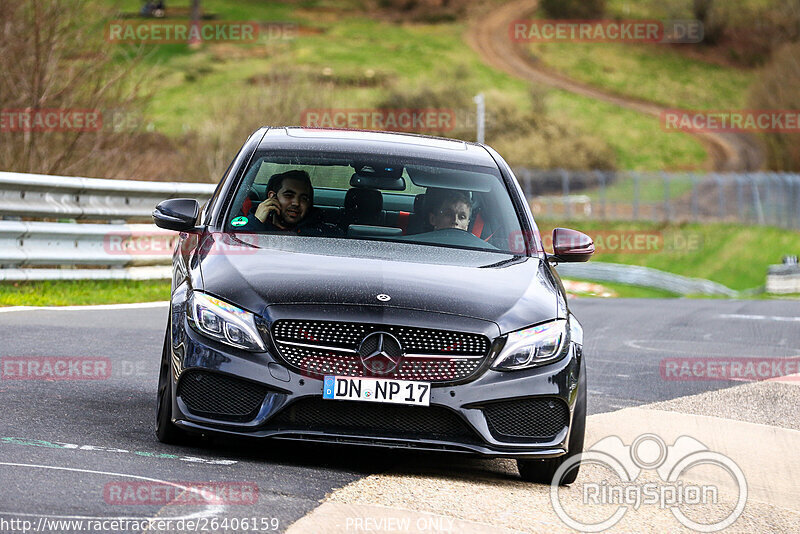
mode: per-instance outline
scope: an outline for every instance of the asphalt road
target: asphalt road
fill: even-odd
[[[167,309],[163,306],[132,309],[55,311],[39,310],[0,312],[0,358],[37,356],[90,357],[110,362],[111,375],[102,380],[56,381],[3,379],[0,386],[0,532],[14,531],[26,519],[35,527],[43,520],[102,518],[188,517],[200,522],[226,518],[255,518],[259,532],[283,529],[313,509],[326,494],[366,474],[400,467],[424,454],[387,452],[344,447],[260,442],[199,441],[196,447],[176,447],[159,444],[153,434],[157,370]],[[589,407],[593,414],[740,384],[732,381],[663,381],[658,367],[664,358],[718,356],[783,358],[800,356],[800,301],[620,300],[576,299],[571,306],[584,325],[589,381]],[[110,492],[115,488],[160,481],[181,482],[219,482],[258,485],[256,504],[162,506],[157,501],[147,504],[120,504]],[[70,527],[43,523],[39,531],[68,532]],[[120,525],[102,531],[140,531]]]

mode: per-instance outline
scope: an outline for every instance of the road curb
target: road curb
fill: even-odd
[[[430,475],[380,474],[358,480],[334,492],[318,507],[288,528],[287,533],[317,532],[327,534],[371,532],[465,532],[472,533],[517,532],[495,519],[513,512],[501,509],[526,492],[537,499],[522,500],[539,511],[525,518],[523,532],[551,532],[568,530],[557,518],[549,504],[547,485],[523,485],[512,476],[495,480],[468,480],[456,467],[452,473]],[[741,520],[752,521],[746,514],[754,514],[756,522],[777,509],[800,516],[800,504],[797,500],[796,488],[800,486],[800,462],[795,453],[800,449],[800,431],[710,416],[694,415],[636,407],[590,416],[587,421],[587,447],[608,436],[618,436],[628,446],[641,434],[652,433],[662,438],[667,445],[672,445],[679,436],[688,435],[701,442],[711,450],[728,456],[743,470],[748,486],[748,506]],[[686,477],[694,482],[716,484],[723,490],[736,490],[733,481],[718,470],[701,470]],[[472,513],[487,524],[455,517],[459,513],[452,504],[467,501],[483,508]],[[640,509],[636,517],[648,523],[670,525],[654,510]],[[420,504],[420,495],[409,494],[408,477],[420,480],[411,487],[430,486],[425,502]],[[416,511],[380,503],[381,499],[420,508]],[[494,493],[480,497],[481,484],[489,484]],[[416,520],[421,520],[429,528],[418,528]],[[432,507],[443,514],[429,513]],[[406,524],[416,528],[402,530]],[[752,454],[755,449],[764,454]],[[376,495],[376,486],[382,495]]]

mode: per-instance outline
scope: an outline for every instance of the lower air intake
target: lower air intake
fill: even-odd
[[[252,420],[256,415],[268,391],[267,387],[222,374],[196,370],[189,370],[182,375],[179,382],[177,394],[193,414],[214,419],[239,422]]]
[[[484,405],[482,408],[490,430],[497,440],[502,440],[506,438],[548,440],[554,439],[569,423],[569,410],[567,406],[562,400],[554,398],[538,398],[496,402]]]
[[[461,441],[476,441],[476,436],[456,414],[444,408],[432,406],[427,407],[384,405],[359,402],[306,399],[294,403],[269,421],[269,426],[275,428],[299,430],[314,430],[332,433],[364,435],[374,437],[420,438]]]

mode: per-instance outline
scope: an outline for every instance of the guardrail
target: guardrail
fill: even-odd
[[[0,280],[91,279],[123,279],[168,278],[175,233],[159,229],[152,224],[109,224],[0,220]],[[80,221],[125,221],[148,220],[155,205],[166,198],[189,197],[204,203],[214,191],[214,184],[151,182],[68,177],[0,172],[0,217],[50,218]],[[655,287],[681,294],[713,294],[736,296],[737,292],[714,282],[683,277],[643,267],[594,262],[587,264],[563,264],[557,268],[566,276]],[[606,204],[593,204],[596,200],[589,192],[579,195],[569,194],[569,174],[564,171],[556,174],[565,186],[561,197],[537,197],[531,193],[533,175],[529,172],[521,178],[533,205],[550,206],[558,198],[564,201],[565,213],[587,217],[606,216]],[[147,241],[148,251],[130,250],[118,246],[125,235]],[[790,194],[785,198],[794,199],[798,193],[792,180],[784,180]],[[615,181],[605,173],[588,173],[592,176],[602,176],[603,185]],[[590,184],[590,180],[583,176],[581,184]],[[756,199],[759,188],[757,183],[753,189]],[[767,220],[761,211],[760,221]],[[786,216],[795,212],[787,209]],[[777,198],[777,191],[769,198]]]
[[[163,199],[183,197],[196,198],[202,205],[213,193],[215,184],[135,181],[0,172],[0,216],[43,218],[63,218],[79,220],[122,220],[127,221],[148,220],[155,205]]]
[[[690,278],[645,267],[629,265],[599,262],[591,262],[587,263],[567,263],[559,264],[556,269],[562,277],[621,283],[656,288],[682,295],[694,295],[698,294],[711,295],[721,295],[731,297],[739,296],[739,292],[718,283],[703,279]]]
[[[177,234],[148,224],[82,224],[35,222],[0,221],[0,265],[12,268],[34,266],[81,265],[116,267],[126,267],[148,265],[163,265],[171,263],[172,252]],[[137,249],[136,243],[147,243]]]
[[[8,221],[0,221],[0,281],[63,279],[162,279],[170,277],[170,269],[166,267],[152,267],[170,265],[177,233],[160,229],[151,224],[88,224]],[[53,268],[63,266],[70,268]]]

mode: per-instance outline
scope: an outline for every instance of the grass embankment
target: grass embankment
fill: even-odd
[[[548,67],[588,84],[614,93],[649,101],[669,107],[688,109],[730,109],[745,107],[749,85],[756,79],[757,71],[705,60],[697,55],[699,45],[672,45],[629,43],[585,43],[560,41],[545,43],[531,43],[528,49]],[[693,19],[689,3],[684,4],[682,11],[661,1],[647,0],[632,2],[625,0],[610,0],[607,4],[606,19],[632,19],[658,20]],[[766,7],[767,0],[749,0],[740,7],[751,9]],[[737,24],[745,24],[750,21],[734,20]],[[547,18],[540,10],[539,17]]]
[[[549,236],[553,228],[557,226],[573,228],[584,232],[595,238],[597,253],[591,261],[598,261],[645,266],[685,276],[708,279],[736,290],[745,290],[759,287],[765,284],[768,265],[780,263],[783,256],[800,254],[800,232],[769,227],[751,227],[727,224],[700,224],[666,225],[657,223],[637,222],[562,221],[538,220],[543,236]],[[627,237],[632,244],[623,252],[617,244],[621,237]],[[640,247],[634,244],[638,235]]]
[[[184,45],[151,46],[152,53],[146,64],[155,72],[148,83],[154,94],[148,105],[148,119],[158,131],[174,136],[204,128],[211,111],[226,108],[232,96],[246,95],[255,90],[252,79],[278,73],[293,74],[300,73],[335,82],[335,102],[347,102],[347,108],[369,108],[380,102],[389,89],[399,87],[411,91],[454,83],[471,91],[488,93],[487,110],[491,112],[493,92],[517,103],[521,112],[531,108],[530,89],[526,82],[487,67],[464,41],[465,20],[434,23],[395,23],[366,16],[353,2],[343,1],[317,6],[313,4],[291,5],[272,2],[241,2],[230,0],[203,1],[203,9],[221,20],[248,20],[298,23],[299,30],[295,39],[267,41],[256,44],[208,44],[195,51]],[[562,91],[537,88],[544,96],[535,104],[543,107],[547,116],[573,124],[582,132],[605,142],[614,152],[617,169],[677,169],[702,167],[708,155],[700,143],[688,134],[663,132],[657,119]],[[131,1],[101,0],[129,12],[137,11],[141,2]]]
[[[56,306],[106,304],[148,302],[169,300],[170,280],[136,280],[132,281],[116,280],[81,280],[79,281],[53,281],[7,282],[0,283],[0,306]]]

